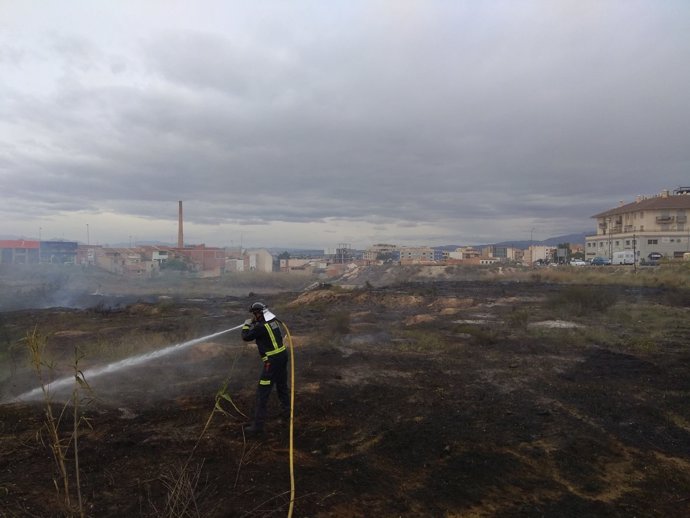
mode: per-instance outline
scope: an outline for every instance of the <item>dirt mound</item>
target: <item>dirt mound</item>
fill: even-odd
[[[294,300],[287,304],[288,307],[293,307],[301,305],[307,305],[316,303],[333,302],[348,295],[347,293],[338,293],[333,290],[323,289],[310,291],[301,294]]]
[[[429,314],[422,314],[418,315],[415,315],[408,317],[404,320],[404,325],[407,326],[417,325],[418,324],[432,322],[436,320],[436,316]]]

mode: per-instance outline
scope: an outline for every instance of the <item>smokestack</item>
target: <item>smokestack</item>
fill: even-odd
[[[179,202],[178,225],[178,240],[177,247],[181,249],[184,248],[183,229],[183,210],[182,203],[181,199]]]

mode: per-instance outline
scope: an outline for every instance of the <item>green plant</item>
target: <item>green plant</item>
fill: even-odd
[[[396,333],[398,338],[402,339],[400,349],[404,351],[414,351],[421,352],[442,349],[447,343],[443,338],[440,333],[431,329],[427,326],[420,326],[405,329],[398,333]]]
[[[506,320],[507,325],[512,329],[518,329],[522,330],[526,329],[529,322],[530,312],[525,309],[517,308],[513,307],[511,312],[507,315]]]
[[[454,330],[454,334],[463,334],[470,335],[477,344],[482,346],[491,345],[498,341],[498,336],[497,331],[480,325],[466,324],[459,324]]]

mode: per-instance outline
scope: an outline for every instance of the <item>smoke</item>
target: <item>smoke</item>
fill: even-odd
[[[93,368],[83,371],[83,377],[87,380],[93,380],[105,374],[112,374],[124,370],[130,369],[168,355],[177,353],[189,347],[220,336],[231,331],[239,329],[243,325],[240,325],[202,337],[198,338],[143,354],[131,357],[105,365],[101,367]],[[37,387],[22,394],[13,399],[12,402],[30,401],[42,397],[44,390],[50,393],[73,385],[75,381],[75,376],[67,376],[54,381],[42,387]]]

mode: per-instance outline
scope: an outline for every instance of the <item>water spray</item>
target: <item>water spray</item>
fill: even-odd
[[[147,353],[117,361],[101,367],[87,369],[82,373],[85,379],[90,380],[104,374],[112,373],[127,368],[143,364],[154,359],[160,358],[210,339],[214,338],[234,330],[241,328],[243,324],[218,332],[185,342],[173,345]],[[48,384],[44,387],[46,391],[55,390],[69,386],[74,383],[76,377],[72,376],[61,378]],[[35,399],[43,394],[43,388],[37,387],[14,398],[11,402],[16,402]]]

